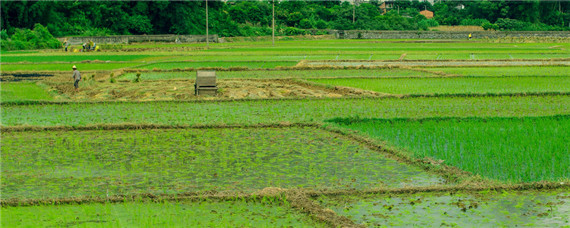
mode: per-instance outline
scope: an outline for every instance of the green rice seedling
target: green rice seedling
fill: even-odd
[[[408,119],[366,120],[341,120],[341,126],[356,130],[409,152],[413,156],[420,158],[431,158],[472,173],[493,179],[510,182],[559,181],[566,181],[570,179],[568,169],[570,162],[568,158],[570,142],[566,139],[570,138],[570,118],[566,116],[556,116],[552,117],[502,118],[473,118],[469,119],[451,118],[440,118],[413,120]]]
[[[23,54],[11,55],[3,56],[2,61],[7,63],[20,62],[38,63],[41,62],[71,62],[94,61],[111,61],[115,62],[136,61],[140,61],[152,57],[156,57],[153,55],[127,55],[114,53],[105,55],[95,55],[84,53],[73,53],[65,55],[61,55],[50,53],[43,53],[39,54],[35,53],[33,54]]]
[[[514,77],[533,76],[562,76],[566,77],[570,76],[569,72],[570,67],[562,66],[522,66],[518,67],[510,66],[508,67],[450,67],[440,68],[442,67],[434,68],[427,68],[427,70],[432,71],[436,71],[443,72],[447,74],[467,76],[510,76]]]
[[[2,65],[2,72],[21,71],[69,71],[69,63],[54,63],[50,64],[12,64]],[[83,71],[102,70],[112,70],[125,68],[137,66],[142,64],[140,63],[82,63],[80,64],[76,64],[79,70]]]
[[[2,105],[2,126],[9,126],[27,125],[32,126],[81,126],[97,124],[154,124],[177,125],[237,124],[244,125],[287,122],[292,123],[300,123],[321,122],[325,120],[339,117],[344,118],[358,116],[362,118],[400,118],[453,117],[460,116],[464,117],[523,116],[544,116],[570,113],[570,96],[526,96],[520,97],[502,96],[500,97],[420,97],[403,99],[393,98],[386,99],[372,98],[346,99],[267,100],[232,101],[222,102],[135,102],[75,103],[32,105]]]
[[[566,92],[570,92],[570,77],[455,77],[435,78],[431,77],[429,78],[392,78],[386,79],[382,78],[376,79],[353,79],[345,78],[323,79],[310,79],[309,81],[320,83],[333,86],[343,86],[352,87],[379,92],[394,94],[497,94],[520,93]]]
[[[2,207],[3,218],[0,224],[4,227],[20,227],[37,226],[46,227],[50,226],[131,227],[168,226],[168,227],[191,226],[195,227],[206,226],[241,227],[247,226],[264,227],[322,227],[326,225],[316,221],[303,214],[285,207],[281,207],[277,204],[236,201],[225,201],[171,202],[146,202],[136,200],[132,202],[114,203],[98,203],[71,205],[46,205],[26,207]]]
[[[54,98],[45,90],[39,86],[35,83],[27,82],[2,82],[0,89],[0,97],[2,102],[26,101],[29,100],[53,100]]]
[[[386,186],[420,186],[444,183],[440,177],[428,174],[419,168],[408,166],[386,158],[382,155],[346,139],[342,139],[329,132],[312,128],[268,129],[237,129],[134,130],[35,132],[15,132],[3,134],[3,155],[2,192],[5,199],[27,199],[83,197],[92,196],[103,197],[141,193],[173,195],[178,193],[212,191],[238,191],[253,192],[268,187],[290,188],[295,186],[312,189],[345,189],[378,187],[378,180],[383,180]],[[261,202],[276,203],[277,198],[267,196]],[[22,150],[28,151],[27,156],[21,157]],[[315,180],[315,175],[322,178]]]

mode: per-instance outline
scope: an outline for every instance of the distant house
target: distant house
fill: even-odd
[[[433,18],[434,14],[432,11],[426,10],[422,10],[424,11],[420,11],[420,14],[424,16],[428,19],[429,19]]]

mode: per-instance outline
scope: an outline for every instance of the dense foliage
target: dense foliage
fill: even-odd
[[[426,29],[430,26],[445,25],[484,25],[490,29],[513,30],[567,30],[570,17],[570,2],[529,0],[521,1],[439,1],[433,5],[427,2],[414,1],[397,1],[386,14],[380,7],[381,1],[373,0],[368,3],[361,3],[354,7],[350,3],[333,0],[325,1],[275,1],[276,26],[278,35],[294,35],[306,33],[303,29],[337,29],[348,30],[353,29],[376,30],[411,30]],[[18,28],[33,28],[36,23],[43,23],[54,36],[79,35],[146,34],[205,34],[205,1],[106,1],[102,2],[90,1],[2,1],[1,27],[7,30],[2,36],[15,34]],[[271,34],[272,14],[272,2],[268,0],[258,1],[223,1],[209,1],[209,18],[210,32],[222,36],[251,36]],[[428,20],[418,12],[425,9],[433,11],[435,16],[433,20]]]
[[[61,47],[61,43],[56,39],[50,33],[47,28],[39,24],[35,24],[33,30],[27,29],[15,29],[14,33],[9,40],[6,31],[2,30],[0,43],[3,50],[17,50],[38,49],[53,48],[57,48]]]

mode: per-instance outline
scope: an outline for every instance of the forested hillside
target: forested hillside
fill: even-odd
[[[568,30],[570,18],[570,1],[439,1],[433,5],[427,2],[413,1],[397,1],[391,11],[385,13],[379,8],[381,2],[373,0],[367,3],[361,3],[354,7],[349,2],[333,1],[275,1],[275,7],[277,34],[282,35],[293,35],[305,33],[303,29],[336,29],[349,30],[353,29],[374,30],[427,30],[430,26],[445,25],[473,25],[482,26],[487,29],[506,30]],[[17,29],[32,29],[38,23],[46,26],[50,33],[57,37],[73,35],[166,34],[205,34],[205,1],[2,1],[1,25],[4,38],[15,33]],[[208,1],[210,33],[222,36],[251,36],[271,34],[272,8],[272,1]],[[428,20],[418,13],[425,9],[434,11],[434,19]]]

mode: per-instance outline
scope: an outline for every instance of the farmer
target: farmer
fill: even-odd
[[[85,43],[84,42],[82,46],[83,48],[83,53],[85,51],[86,47],[87,44]]]
[[[76,66],[75,65],[71,68],[73,69],[73,73],[72,77],[74,81],[75,92],[78,92],[79,84],[80,79],[81,81],[81,76],[79,71],[78,71]]]
[[[63,44],[65,51],[66,53],[69,45],[69,44],[66,38],[63,43]]]
[[[473,34],[469,33],[468,39],[471,40],[472,36],[472,35]]]

